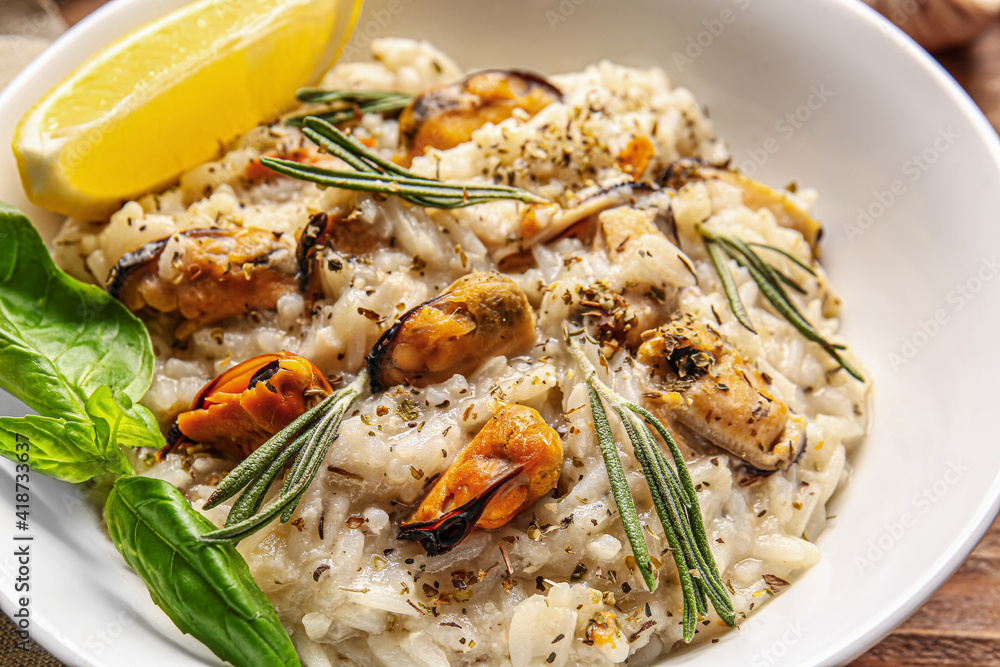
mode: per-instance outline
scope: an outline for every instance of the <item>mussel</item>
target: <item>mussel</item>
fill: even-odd
[[[401,162],[407,166],[415,157],[423,155],[428,148],[447,149],[468,141],[475,130],[487,123],[498,123],[512,116],[515,109],[521,109],[533,116],[544,107],[563,98],[561,91],[542,77],[529,72],[509,70],[488,70],[473,74],[453,84],[432,88],[415,97],[401,113],[399,119]]]
[[[492,272],[474,272],[457,280],[440,295],[408,311],[378,339],[367,358],[371,389],[375,393],[389,386],[407,383],[414,386],[423,386],[445,380],[457,373],[467,374],[473,371],[485,357],[515,353],[531,346],[536,339],[536,321],[534,313],[524,293],[508,277]]]
[[[369,255],[380,248],[388,245],[389,240],[374,232],[371,225],[361,220],[361,209],[354,209],[345,215],[334,213],[321,212],[313,214],[299,237],[296,254],[299,271],[299,278],[302,290],[310,297],[321,290],[317,284],[317,267],[319,262],[323,261],[323,251],[328,248],[335,250],[340,254],[350,256],[362,256]]]
[[[234,229],[190,229],[145,245],[135,252],[125,254],[113,268],[107,282],[107,291],[134,312],[146,308],[165,313],[177,312],[184,318],[175,331],[177,339],[184,339],[200,327],[230,318],[275,308],[279,297],[299,290],[295,257],[295,242],[291,235],[256,228]]]
[[[657,329],[644,333],[644,342],[638,350],[638,360],[649,365],[665,393],[651,400],[665,405],[680,422],[713,444],[732,453],[759,471],[772,472],[789,466],[796,461],[805,444],[806,419],[790,412],[787,405],[774,396],[763,373],[708,325],[698,322],[689,314],[681,314]]]
[[[398,538],[419,541],[431,556],[450,551],[475,528],[494,529],[501,527],[556,486],[563,463],[563,443],[554,429],[545,422],[537,411],[529,407],[515,404],[506,404],[490,419],[439,479],[411,518],[402,524]]]
[[[193,443],[206,445],[228,458],[243,459],[272,436],[332,392],[331,385],[312,362],[301,356],[284,351],[256,356],[225,371],[207,384],[198,392],[189,410],[179,415],[167,438],[168,443],[161,455]]]
[[[630,181],[605,187],[566,208],[551,204],[525,206],[521,216],[518,237],[492,253],[492,259],[503,266],[529,258],[533,247],[570,235],[581,225],[586,225],[601,213],[617,207],[633,204],[644,195],[655,194],[660,190],[657,186],[646,183],[634,183]],[[673,237],[673,230],[667,232]]]

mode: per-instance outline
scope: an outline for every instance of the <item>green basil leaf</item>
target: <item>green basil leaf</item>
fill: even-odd
[[[295,650],[272,605],[254,581],[243,558],[232,545],[203,543],[198,537],[216,528],[190,506],[181,493],[167,482],[146,477],[124,477],[117,481],[106,503],[106,518],[111,539],[128,564],[144,580],[154,602],[166,613],[181,631],[190,634],[208,646],[218,657],[240,667],[300,666]]]
[[[97,431],[99,447],[106,456],[112,457],[119,447],[144,447],[159,449],[167,445],[151,412],[142,405],[134,404],[124,394],[115,395],[107,385],[96,390],[87,401],[85,406],[88,414],[93,420]]]
[[[143,406],[133,403],[123,394],[116,396],[108,386],[102,386],[95,391],[85,404],[87,420],[65,419],[32,415],[22,418],[0,418],[0,455],[20,462],[22,451],[15,446],[26,439],[31,443],[28,463],[33,469],[67,481],[80,482],[108,472],[132,475],[133,469],[121,451],[121,447],[146,447],[156,449],[162,448],[166,443],[151,412]]]
[[[132,469],[119,446],[161,448],[165,443],[154,418],[146,408],[134,404],[147,390],[152,379],[154,356],[145,326],[124,306],[97,287],[74,280],[55,266],[42,240],[29,221],[15,209],[0,203],[0,386],[41,414],[21,419],[0,419],[0,455],[16,460],[18,435],[31,440],[30,466],[37,470],[61,479],[78,482],[109,472],[132,474]]]
[[[42,415],[67,418],[86,416],[84,404],[93,392],[106,384],[135,402],[142,397],[151,382],[154,360],[149,336],[143,324],[123,305],[96,286],[87,285],[70,277],[55,266],[44,243],[29,221],[15,209],[0,202],[0,385]]]
[[[113,456],[107,456],[96,446],[96,435],[93,423],[31,415],[19,418],[0,417],[0,454],[14,461],[29,464],[33,470],[70,482],[82,482],[109,472],[129,474],[133,471],[122,453],[116,449]],[[25,457],[24,448],[18,449],[17,444],[26,440],[30,443]]]

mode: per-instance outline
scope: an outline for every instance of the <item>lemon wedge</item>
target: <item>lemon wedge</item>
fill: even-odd
[[[164,187],[184,171],[218,155],[222,146],[291,105],[296,89],[315,81],[328,66],[350,32],[360,7],[360,0],[199,0],[129,33],[92,56],[52,90],[25,115],[16,129],[13,147],[24,189],[31,201],[47,209],[77,218],[102,219],[136,195]]]

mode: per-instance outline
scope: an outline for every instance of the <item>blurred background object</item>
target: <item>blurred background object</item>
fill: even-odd
[[[1000,14],[1000,0],[865,0],[868,4],[888,18],[931,53],[963,45],[989,28]]]
[[[60,15],[59,8],[53,0],[2,0],[0,8],[0,88],[66,29],[66,24]]]

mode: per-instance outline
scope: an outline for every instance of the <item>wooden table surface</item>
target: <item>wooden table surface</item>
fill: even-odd
[[[1000,520],[997,520],[970,556],[950,579],[906,622],[859,659],[851,663],[850,667],[921,667],[925,666],[1000,667]],[[995,129],[1000,129],[1000,22],[967,46],[939,54],[938,59],[978,104]],[[63,0],[59,6],[68,23],[73,24],[108,0]],[[52,659],[51,663],[35,663],[56,666],[62,664]]]

